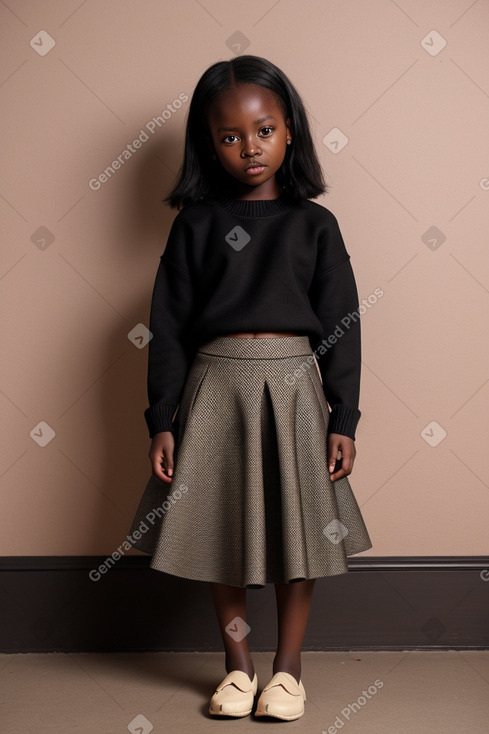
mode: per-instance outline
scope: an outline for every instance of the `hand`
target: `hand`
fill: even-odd
[[[157,433],[153,436],[149,453],[149,457],[152,465],[152,474],[161,481],[168,483],[172,481],[172,476],[174,468],[174,450],[175,442],[173,434],[170,430]]]
[[[351,474],[356,454],[355,441],[349,437],[335,432],[328,435],[328,456],[330,476],[331,481],[335,481]],[[340,451],[342,457],[337,458]]]

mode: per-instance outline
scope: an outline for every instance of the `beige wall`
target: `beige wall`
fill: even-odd
[[[340,0],[167,1],[8,0],[0,5],[2,56],[0,85],[2,174],[0,208],[2,225],[1,300],[3,318],[1,395],[2,426],[0,554],[7,555],[109,554],[123,541],[150,470],[145,422],[147,347],[139,349],[127,336],[140,323],[148,325],[152,284],[174,213],[160,203],[176,172],[180,159],[188,101],[152,132],[145,126],[182,95],[189,95],[206,66],[241,51],[229,41],[237,32],[249,40],[242,52],[265,56],[284,69],[300,91],[310,112],[319,154],[332,191],[320,201],[337,215],[355,270],[361,300],[380,288],[384,293],[362,316],[364,360],[356,464],[351,481],[375,545],[367,555],[415,555],[486,554],[489,504],[487,449],[487,360],[489,159],[486,152],[489,108],[488,54],[489,4],[486,0]],[[149,137],[98,190],[89,185],[143,130]],[[30,434],[43,421],[56,435],[43,447]],[[322,140],[340,140],[333,127],[342,131],[349,143],[334,153]],[[39,34],[47,30],[56,45],[44,56],[49,40]]]

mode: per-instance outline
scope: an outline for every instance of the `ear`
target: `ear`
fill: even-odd
[[[293,138],[291,125],[291,121],[290,118],[285,119],[287,138],[289,138],[291,141]]]

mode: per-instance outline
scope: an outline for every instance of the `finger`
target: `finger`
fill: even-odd
[[[353,469],[354,458],[354,454],[348,455],[348,454],[343,456],[340,460],[336,462],[334,472],[330,474],[330,478],[332,481],[336,481],[339,479],[350,475]]]
[[[169,483],[173,480],[167,475],[163,456],[160,455],[156,457],[151,457],[152,471],[153,474],[156,478],[165,483]]]
[[[345,464],[344,458],[340,455],[334,462],[330,463],[329,468],[330,476],[336,475],[340,472],[342,472],[342,477],[344,472],[348,470],[348,468]]]
[[[163,468],[156,463],[154,463],[152,471],[154,476],[161,481],[165,483],[168,483],[172,481],[172,478],[168,476],[165,472],[164,468]]]
[[[346,472],[342,467],[340,470],[330,475],[330,478],[332,482],[337,481],[347,476],[348,476],[348,472]]]
[[[172,476],[174,471],[174,467],[173,450],[168,450],[164,452],[163,461],[164,466],[166,470],[167,476]]]
[[[329,472],[332,473],[335,471],[336,464],[341,458],[341,454],[339,444],[335,439],[330,437],[330,439],[328,442],[328,464]]]
[[[336,461],[333,467],[333,471],[330,471],[330,477],[331,481],[335,481],[347,475],[345,469],[343,466],[343,461],[340,457],[340,459]]]

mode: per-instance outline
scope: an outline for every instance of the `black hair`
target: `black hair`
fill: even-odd
[[[314,146],[305,107],[297,91],[285,74],[271,62],[261,57],[250,55],[243,55],[230,60],[217,62],[208,68],[198,81],[191,99],[186,126],[184,157],[175,185],[164,201],[169,203],[172,208],[179,208],[198,201],[228,196],[234,180],[220,165],[216,165],[206,141],[209,132],[207,128],[207,113],[212,100],[220,93],[237,84],[256,84],[267,88],[276,94],[285,119],[289,118],[293,144],[287,146],[284,160],[276,175],[277,184],[295,200],[315,198],[328,190]]]

